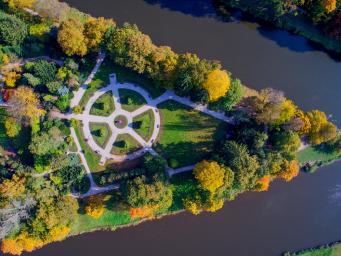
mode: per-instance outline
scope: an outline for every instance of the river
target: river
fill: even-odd
[[[195,216],[185,213],[147,222],[137,226],[118,230],[114,232],[102,231],[86,234],[68,239],[62,242],[49,245],[29,255],[64,255],[90,256],[97,255],[125,255],[172,256],[176,255],[217,256],[223,255],[244,256],[270,256],[278,255],[287,250],[296,250],[319,245],[333,241],[341,240],[341,161],[322,168],[313,174],[302,174],[292,182],[288,183],[277,181],[271,184],[269,192],[262,193],[246,193],[234,201],[226,204],[223,209],[213,214],[202,214]],[[120,24],[126,21],[135,23],[159,45],[169,45],[177,52],[193,52],[204,58],[220,60],[225,68],[241,79],[246,85],[258,89],[270,86],[282,90],[302,108],[306,110],[318,108],[326,112],[340,127],[341,113],[340,103],[341,93],[341,61],[307,42],[304,38],[290,34],[284,31],[272,29],[252,21],[228,20],[218,17],[210,0],[67,0],[69,4],[95,16],[111,17]]]

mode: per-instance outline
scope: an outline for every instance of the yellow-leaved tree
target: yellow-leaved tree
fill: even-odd
[[[215,101],[217,100],[226,94],[230,87],[230,83],[231,83],[229,76],[226,71],[225,71],[217,69],[209,73],[206,80],[203,84],[203,88],[207,90],[209,101]]]
[[[97,49],[102,41],[105,33],[109,28],[110,26],[114,26],[115,24],[112,19],[106,19],[102,17],[97,18],[90,17],[86,22],[84,26],[84,34],[87,46],[90,49]]]
[[[204,160],[195,165],[194,170],[193,170],[195,177],[198,181],[202,188],[209,191],[209,192],[213,193],[224,184],[225,171],[224,167],[223,167],[216,162],[214,161],[210,161]]]
[[[19,74],[14,71],[9,71],[11,72],[8,72],[4,75],[3,80],[5,83],[7,87],[14,87],[17,80],[21,77],[20,74]]]
[[[337,5],[337,0],[322,0],[322,6],[324,9],[326,13],[330,13],[334,11],[336,9]]]
[[[287,161],[289,160],[284,160],[283,164],[282,165],[282,170],[279,174],[279,177],[283,178],[286,182],[290,181],[299,174],[299,168],[300,170],[299,164],[297,160]]]
[[[6,135],[9,137],[14,137],[18,135],[21,129],[21,127],[20,123],[18,123],[16,119],[12,117],[7,117],[5,121]]]
[[[96,219],[100,217],[101,217],[104,212],[104,205],[103,201],[104,199],[102,195],[96,195],[94,196],[90,196],[87,201],[85,209],[86,214]]]
[[[44,243],[41,239],[34,237],[30,235],[25,231],[22,231],[18,236],[11,238],[7,238],[2,241],[1,246],[1,251],[4,253],[8,253],[16,255],[20,255],[23,251],[31,252],[36,249],[41,247],[45,244]]]
[[[34,0],[6,0],[3,2],[8,3],[9,7],[14,8],[31,8],[33,4],[36,1]]]
[[[87,52],[87,47],[85,38],[83,33],[84,29],[84,28],[83,24],[79,23],[81,22],[72,18],[62,22],[59,28],[58,33],[57,39],[59,44],[64,52],[66,54],[70,56],[75,55],[84,56]]]
[[[333,139],[337,136],[337,129],[335,125],[328,121],[326,114],[324,112],[317,110],[312,110],[314,111],[307,112],[307,116],[310,122],[311,126],[311,128],[308,134],[308,138],[310,143],[314,145],[316,145],[329,141]]]
[[[40,104],[39,100],[37,96],[31,88],[24,86],[19,86],[10,97],[8,101],[8,111],[10,115],[22,120],[28,120],[30,121],[35,118],[39,119],[45,112],[41,107],[40,109]]]

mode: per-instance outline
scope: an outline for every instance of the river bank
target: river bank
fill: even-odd
[[[318,28],[305,16],[303,12],[288,13],[282,16],[275,20],[267,16],[263,13],[259,13],[254,11],[257,5],[257,1],[240,1],[222,0],[218,2],[228,8],[231,8],[242,11],[252,16],[261,21],[264,21],[277,28],[286,30],[294,34],[302,36],[306,38],[312,42],[332,52],[341,53],[341,41],[332,38],[328,36]],[[219,10],[224,12],[224,6],[220,6],[223,8]]]

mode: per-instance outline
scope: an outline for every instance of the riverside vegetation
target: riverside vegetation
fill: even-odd
[[[286,1],[276,0],[217,0],[217,5],[223,12],[226,6],[239,9],[257,18],[275,25],[280,28],[282,28],[305,37],[313,42],[318,44],[327,49],[341,54],[341,0],[290,0]]]
[[[68,236],[103,228],[117,228],[185,209],[195,214],[205,211],[213,212],[222,208],[224,203],[247,191],[267,191],[271,181],[278,178],[290,181],[299,174],[300,166],[309,169],[313,166],[339,158],[341,146],[339,132],[323,112],[316,110],[304,112],[281,92],[270,88],[257,92],[246,87],[228,71],[224,70],[219,62],[202,59],[191,53],[177,54],[168,47],[154,45],[149,37],[141,32],[136,25],[126,23],[120,27],[111,19],[92,17],[55,0],[1,0],[0,25],[0,53],[3,104],[0,114],[0,228],[1,249],[3,253],[20,254],[24,251],[32,251],[54,241],[61,241]],[[223,112],[234,121],[227,123],[170,100],[157,105],[161,116],[161,131],[154,147],[159,155],[146,154],[141,158],[129,161],[99,165],[100,156],[91,150],[77,120],[59,120],[53,113],[81,113],[93,93],[108,84],[110,73],[115,73],[120,81],[134,82],[148,91],[152,99],[171,89],[179,96],[188,97],[194,102],[206,105],[213,110]],[[75,130],[87,162],[95,176],[95,181],[100,185],[116,182],[120,184],[120,189],[79,199],[75,195],[88,193],[90,183],[70,132],[70,128]],[[70,102],[90,73],[99,50],[107,53],[107,57],[88,86],[78,106],[70,107]],[[106,93],[93,104],[92,113],[99,116],[108,116],[116,108],[111,96]],[[148,137],[153,119],[151,114],[137,116],[133,126],[142,135]],[[122,92],[122,103],[128,111],[146,103],[136,94],[128,90]],[[92,124],[92,132],[99,144],[106,144],[109,132],[104,125]],[[126,136],[122,136],[114,146],[115,151],[125,152],[136,147],[135,142]],[[193,171],[169,176],[166,168],[178,168],[186,165],[194,165]],[[302,141],[309,146],[299,152]]]

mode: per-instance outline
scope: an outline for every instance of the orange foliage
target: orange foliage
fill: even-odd
[[[154,214],[157,207],[145,206],[138,208],[130,208],[130,214],[131,218],[150,218],[154,217]]]
[[[266,191],[268,190],[271,179],[271,176],[270,175],[266,175],[264,176],[258,180],[256,187],[254,190],[259,192]]]
[[[16,255],[20,255],[23,251],[31,252],[36,249],[41,247],[45,244],[42,240],[32,237],[26,232],[22,232],[22,233],[17,236],[18,237],[5,239],[2,242],[1,247],[1,251],[4,253],[8,253]]]
[[[294,160],[290,161],[284,160],[282,167],[284,169],[279,173],[279,177],[283,178],[286,182],[290,181],[299,174],[299,168],[300,170],[299,164],[297,160]]]
[[[322,5],[326,12],[329,13],[333,12],[336,8],[337,4],[337,0],[323,0],[322,3]]]

